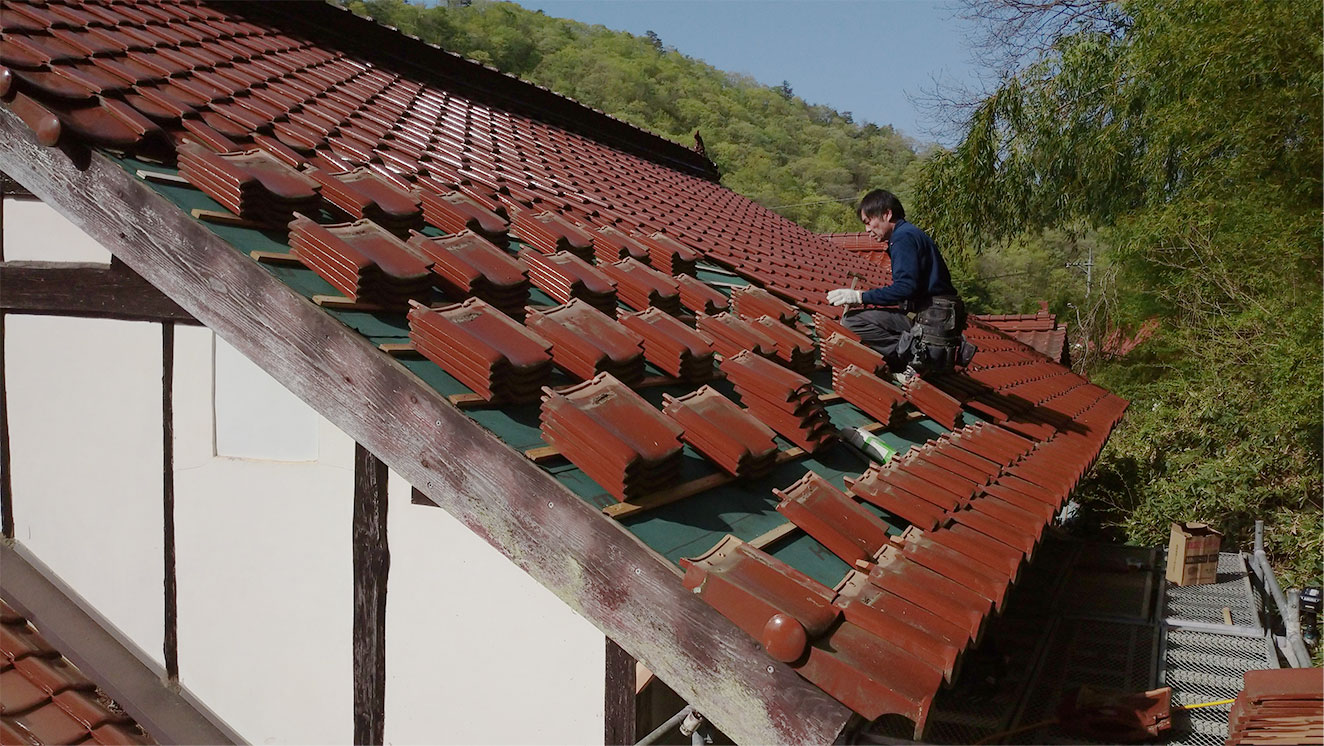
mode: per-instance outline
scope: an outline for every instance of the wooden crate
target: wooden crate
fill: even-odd
[[[1203,523],[1195,522],[1174,523],[1171,527],[1166,577],[1169,582],[1181,586],[1217,583],[1217,572],[1220,544],[1222,533]]]

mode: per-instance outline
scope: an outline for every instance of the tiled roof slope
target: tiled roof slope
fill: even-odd
[[[510,459],[523,453],[662,557],[686,567],[684,584],[814,685],[866,718],[904,714],[921,734],[932,698],[980,636],[1057,510],[1094,461],[1127,403],[976,319],[966,333],[980,348],[968,370],[894,387],[885,364],[827,315],[821,298],[831,286],[885,284],[885,270],[703,178],[621,150],[486,98],[400,60],[367,51],[322,21],[335,10],[321,4],[203,5],[180,3],[7,3],[0,57],[3,103],[47,144],[95,145],[126,169],[187,213],[238,213],[208,227],[237,250],[265,254],[266,269],[299,294],[330,304],[326,311],[372,342],[415,352],[402,365],[511,447]],[[839,427],[873,430],[901,455],[870,466],[838,438]],[[381,32],[338,14],[362,39]]]
[[[1058,322],[1054,314],[1048,311],[1046,302],[1040,301],[1040,311],[1035,314],[996,314],[975,315],[974,318],[1032,347],[1053,361],[1066,364],[1067,360],[1067,324]]]
[[[4,602],[0,602],[0,677],[0,742],[7,744],[152,744],[157,743],[126,715],[71,663],[49,644],[33,626]]]
[[[884,273],[881,285],[889,284],[891,280],[891,266],[890,257],[887,252],[888,244],[884,242],[877,242],[866,231],[856,233],[836,233],[818,234],[823,238],[834,245],[851,252],[879,266]]]
[[[503,102],[500,106],[471,93],[474,77],[495,76],[491,70],[423,45],[410,61],[354,52],[363,36],[382,29],[322,3],[203,5],[172,3],[7,3],[0,60],[8,69],[0,82],[12,107],[46,142],[81,140],[145,155],[169,157],[186,137],[219,150],[258,148],[287,159],[306,158],[324,172],[362,167],[433,194],[455,186],[500,193],[507,208],[557,212],[588,228],[609,226],[643,235],[662,233],[769,286],[796,303],[825,310],[824,293],[854,272],[881,283],[875,265],[840,251],[812,233],[709,180],[618,150]],[[426,70],[433,62],[453,69],[447,77]],[[584,107],[579,118],[614,122]],[[518,82],[495,74],[507,88]],[[804,267],[830,267],[828,275]],[[523,83],[530,96],[541,90]]]

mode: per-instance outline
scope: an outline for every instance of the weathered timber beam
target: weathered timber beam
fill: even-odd
[[[388,470],[385,464],[360,444],[356,444],[354,467],[354,500],[352,525],[353,609],[353,715],[355,744],[383,744],[385,723],[386,653],[386,605],[390,555],[387,540]]]
[[[123,263],[108,265],[79,263],[23,262],[0,262],[0,312],[46,315],[87,317],[194,324],[199,323],[194,317]]]
[[[469,418],[397,362],[282,283],[109,159],[93,153],[80,168],[61,150],[43,148],[17,117],[0,105],[0,169],[12,175],[319,412],[510,559],[648,667],[729,736],[741,743],[823,743],[833,741],[849,718],[849,710],[764,653],[751,638],[682,586],[678,569],[659,559],[648,547]]]

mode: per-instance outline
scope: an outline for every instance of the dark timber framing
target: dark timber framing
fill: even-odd
[[[353,639],[354,744],[384,744],[386,654],[386,604],[390,557],[387,539],[388,467],[359,443],[355,445],[354,494],[352,539],[352,560],[354,584]]]
[[[10,441],[7,400],[7,373],[5,353],[5,325],[6,315],[0,310],[0,533],[6,539],[11,539],[15,536],[13,505]]]
[[[0,312],[198,324],[198,321],[123,263],[102,264],[16,261],[0,263],[0,286],[5,290],[0,296]]]
[[[173,322],[162,323],[162,397],[163,509],[163,552],[164,616],[163,655],[168,680],[178,680],[177,585],[175,546],[175,488],[173,457],[173,381],[175,329]]]
[[[637,742],[636,727],[636,661],[631,655],[609,638],[606,638],[605,665],[604,742],[608,746],[616,744],[633,744]]]
[[[237,349],[518,565],[639,660],[738,743],[817,743],[833,741],[851,716],[849,710],[761,650],[752,639],[681,585],[679,570],[469,418],[397,362],[288,287],[118,165],[97,153],[85,154],[40,146],[26,125],[0,105],[0,170],[5,170],[98,241],[122,261]]]

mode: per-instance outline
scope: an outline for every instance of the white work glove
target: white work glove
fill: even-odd
[[[856,305],[861,303],[862,295],[862,291],[850,289],[842,288],[829,291],[827,295],[827,300],[829,304],[836,306]]]

